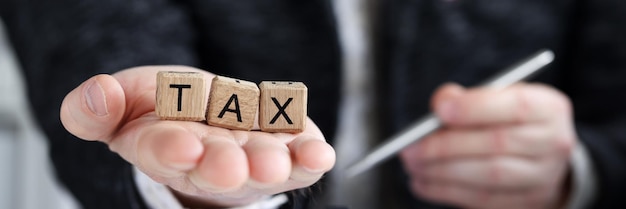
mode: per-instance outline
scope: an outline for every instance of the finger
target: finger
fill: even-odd
[[[332,169],[336,160],[335,151],[331,146],[322,139],[309,135],[301,135],[294,140],[293,142],[289,144],[293,161],[293,168],[291,176],[291,179],[299,183],[300,187],[308,186],[321,178],[324,173]]]
[[[503,208],[518,208],[522,209],[529,208],[545,208],[546,205],[549,205],[549,201],[553,196],[552,191],[546,189],[534,191],[514,192],[506,192],[480,189],[450,184],[433,183],[425,181],[418,181],[416,180],[411,182],[411,188],[414,193],[419,196],[432,201],[441,203],[450,204],[464,208],[496,209]]]
[[[433,106],[436,113],[447,125],[455,126],[472,125],[476,126],[503,123],[514,123],[543,121],[548,119],[552,119],[556,116],[565,116],[569,114],[571,108],[568,99],[561,93],[549,87],[541,85],[518,84],[501,90],[490,88],[480,88],[470,89],[461,94],[454,94],[455,90],[451,87],[444,87],[437,91],[433,100]]]
[[[89,140],[98,140],[106,142],[117,128],[125,112],[125,97],[124,92],[119,82],[114,78],[108,75],[98,75],[89,79],[73,90],[65,97],[61,106],[60,116],[62,124],[69,132],[82,139]]]
[[[481,157],[499,155],[511,155],[529,158],[537,158],[551,153],[560,149],[556,130],[541,124],[526,124],[522,125],[502,126],[493,126],[481,128],[463,129],[465,128],[451,128],[436,132],[419,143],[416,143],[408,147],[402,153],[408,159],[424,162],[466,157]]]
[[[270,137],[261,137],[257,138],[251,138],[243,147],[246,153],[248,162],[252,186],[259,188],[268,188],[285,182],[288,180],[291,169],[291,161],[289,151],[286,145],[275,139]]]
[[[426,164],[422,166],[422,170],[412,173],[425,181],[431,181],[452,184],[464,185],[470,187],[497,190],[519,191],[528,190],[548,183],[552,180],[540,172],[545,170],[538,162],[514,157],[498,157],[489,159],[479,158],[475,158],[463,160],[454,160],[441,163]]]
[[[204,139],[205,151],[201,161],[195,169],[188,173],[189,181],[202,190],[215,193],[227,192],[236,190],[242,187],[249,177],[248,161],[244,150],[231,137],[219,136],[216,135],[212,136],[208,136]]]
[[[296,182],[299,187],[307,186],[320,179],[322,175],[330,170],[334,167],[336,160],[336,154],[334,149],[327,143],[323,134],[317,126],[311,119],[307,119],[307,128],[292,141],[288,145],[292,157],[293,167],[292,173],[290,178]]]
[[[117,139],[111,142],[110,147],[116,152],[143,171],[152,177],[167,178],[179,177],[184,176],[186,172],[196,167],[203,155],[204,149],[203,145],[198,137],[171,120],[170,121],[157,122],[153,125],[146,126],[141,132],[137,134],[137,138],[134,139],[126,137]]]

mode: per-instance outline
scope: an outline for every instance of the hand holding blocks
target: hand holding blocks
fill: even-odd
[[[252,82],[220,76],[213,77],[208,102],[206,98],[206,83],[202,74],[191,72],[158,72],[157,77],[157,98],[155,110],[160,119],[173,120],[182,120],[201,121],[206,120],[209,125],[238,130],[251,130],[258,116],[259,127],[265,132],[289,132],[294,133],[303,131],[306,125],[307,113],[307,88],[302,82],[294,82],[264,81],[258,86]]]

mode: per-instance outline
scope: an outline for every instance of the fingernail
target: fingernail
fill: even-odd
[[[85,99],[88,107],[92,113],[98,116],[104,116],[108,115],[107,105],[106,104],[106,97],[102,88],[99,83],[95,80],[93,80],[87,87],[85,91]]]
[[[449,101],[444,101],[440,106],[440,115],[441,119],[445,121],[453,121],[456,116],[456,105],[453,101],[447,100]]]

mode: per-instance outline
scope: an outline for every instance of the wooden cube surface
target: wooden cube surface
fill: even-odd
[[[289,132],[294,133],[301,132],[306,128],[307,112],[307,96],[308,90],[304,83],[300,82],[276,81],[263,81],[259,86],[261,93],[260,100],[259,121],[259,125],[262,131],[269,132]]]
[[[259,101],[259,88],[255,83],[238,79],[221,76],[216,76],[212,81],[207,111],[207,123],[213,126],[217,126],[230,129],[245,130],[250,130],[253,128],[258,109]]]
[[[161,119],[174,120],[199,121],[205,120],[205,116],[207,99],[205,82],[206,83],[204,76],[200,73],[196,72],[178,72],[162,71],[157,73],[156,107],[155,108],[156,113]]]

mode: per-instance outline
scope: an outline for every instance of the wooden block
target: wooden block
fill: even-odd
[[[305,129],[307,117],[307,87],[301,82],[291,82],[263,81],[259,86],[261,92],[259,118],[259,125],[262,131],[269,132],[289,132],[294,133],[301,132]]]
[[[259,102],[259,89],[255,83],[247,81],[220,76],[216,76],[212,81],[208,105],[207,118],[207,123],[213,126],[217,126],[230,129],[247,130],[252,130],[256,118]]]
[[[206,92],[205,79],[202,74],[195,72],[178,72],[160,71],[157,75],[156,106],[155,109],[157,115],[162,119],[173,120],[202,121],[206,119],[205,117],[207,97]]]

